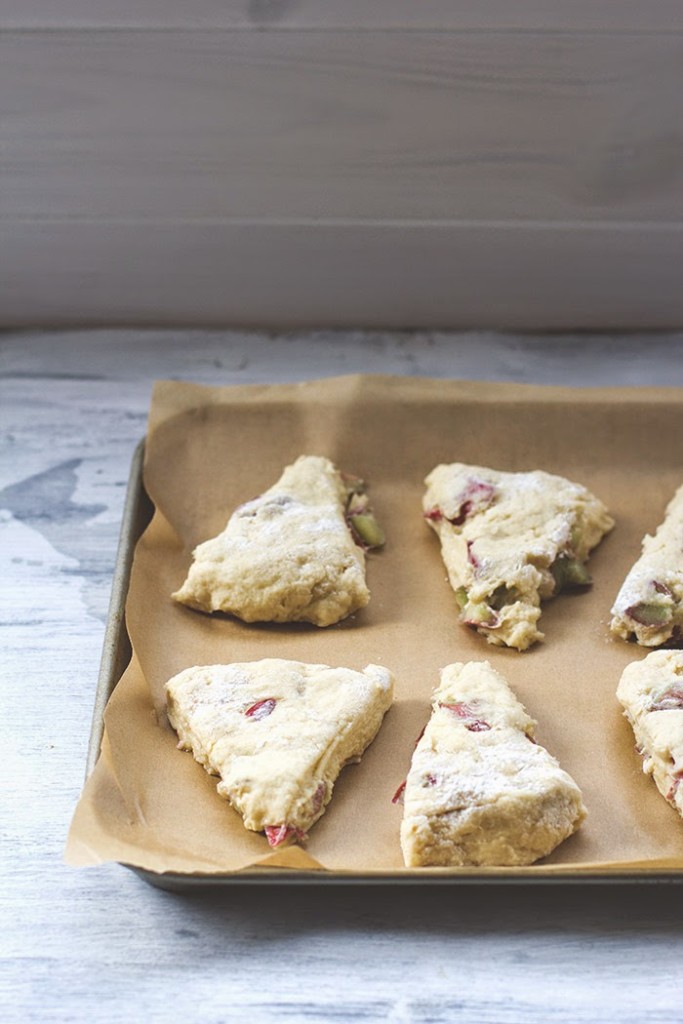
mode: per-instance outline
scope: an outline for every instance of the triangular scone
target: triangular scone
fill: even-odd
[[[683,635],[683,486],[681,486],[667,507],[664,520],[653,536],[646,535],[642,544],[642,553],[629,572],[618,594],[612,610],[611,631],[616,635],[628,640],[633,636],[639,644],[649,647],[658,646]]]
[[[178,601],[204,612],[227,611],[246,622],[310,622],[319,626],[331,625],[366,605],[370,597],[365,578],[365,562],[362,539],[355,541],[349,525],[357,521],[348,509],[352,488],[326,457],[301,456],[294,464],[286,467],[277,483],[260,496],[236,508],[222,534],[197,546],[185,584],[172,596]]]
[[[638,750],[643,757],[643,771],[652,776],[661,794],[683,815],[683,651],[654,651],[641,661],[630,664],[623,672],[617,691],[617,696],[634,731]]]
[[[331,798],[334,783],[345,763],[359,759],[378,731],[393,698],[393,677],[386,668],[370,664],[362,671],[277,659],[266,659],[261,661],[189,668],[173,677],[166,685],[168,717],[181,742],[210,773],[219,775],[218,792],[242,815],[246,829],[265,832],[271,846],[302,838],[324,811]]]
[[[416,747],[405,786],[401,842],[406,866],[525,865],[545,856],[578,828],[585,815],[580,789],[553,757],[533,740],[535,724],[502,677],[487,661],[448,665],[443,671],[440,685],[434,695],[432,715]]]
[[[457,463],[437,466],[427,478],[423,505],[426,521],[439,534],[444,562],[461,611],[461,621],[485,635],[490,643],[524,650],[544,636],[537,627],[541,601],[556,595],[563,587],[584,586],[592,582],[584,566],[590,551],[615,524],[604,505],[583,486],[541,471],[518,473],[503,472],[483,467]]]

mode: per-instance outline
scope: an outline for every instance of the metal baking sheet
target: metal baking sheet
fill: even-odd
[[[652,872],[647,870],[617,871],[608,868],[560,876],[538,869],[533,876],[521,876],[501,870],[494,875],[484,874],[478,869],[435,869],[426,874],[409,871],[366,872],[303,871],[280,868],[255,868],[223,874],[184,874],[176,872],[158,873],[125,864],[153,886],[173,891],[194,891],[198,888],[214,889],[237,884],[331,884],[335,885],[418,884],[510,884],[536,885],[540,883],[555,885],[609,883],[671,884],[683,882],[683,871]],[[125,607],[135,546],[153,516],[153,506],[144,488],[142,473],[145,444],[143,439],[134,452],[124,507],[94,709],[87,760],[86,778],[92,772],[98,757],[103,735],[103,713],[109,698],[130,660],[131,648],[125,622]]]

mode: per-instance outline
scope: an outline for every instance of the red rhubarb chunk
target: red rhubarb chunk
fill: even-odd
[[[271,714],[275,707],[277,702],[276,698],[264,698],[251,706],[244,712],[245,716],[258,720],[262,719]]]
[[[457,514],[449,519],[450,523],[458,526],[463,525],[470,514],[472,510],[472,501],[466,501],[461,504]]]
[[[652,712],[659,711],[674,710],[683,708],[683,687],[679,686],[674,686],[662,694],[649,706],[648,711]]]
[[[323,803],[326,792],[326,786],[325,782],[321,782],[318,786],[312,798],[312,805],[313,813],[316,814],[320,809]]]
[[[470,731],[476,732],[487,731],[491,729],[491,725],[476,716],[476,712],[471,706],[460,702],[454,703],[440,703],[439,706],[446,708],[454,713],[462,720],[464,725]]]
[[[437,505],[431,509],[425,512],[424,513],[424,518],[429,521],[437,522],[443,519],[443,514],[441,510]]]
[[[407,780],[404,780],[399,786],[392,798],[392,804],[397,804],[402,801],[403,796],[406,786]]]
[[[652,585],[656,592],[662,594],[672,597],[673,595],[672,591],[667,585],[653,579]]]
[[[473,513],[482,511],[490,505],[496,493],[494,485],[484,481],[474,479],[469,481],[460,497],[460,504],[456,513],[453,517],[449,517],[449,521],[454,525],[462,525]]]
[[[264,831],[270,846],[275,847],[282,845],[294,836],[299,841],[305,837],[305,833],[300,829],[284,824],[272,826],[265,826]]]
[[[488,731],[492,728],[489,724],[482,720],[476,720],[472,722],[465,722],[466,728],[470,731],[477,732]]]
[[[683,770],[679,770],[672,774],[672,783],[664,798],[669,801],[673,801],[677,791],[683,779]]]
[[[468,561],[475,569],[480,567],[480,563],[477,557],[474,552],[473,547],[474,541],[467,541],[467,557]]]

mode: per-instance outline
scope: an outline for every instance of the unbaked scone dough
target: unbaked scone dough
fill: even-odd
[[[442,671],[441,682],[433,697],[432,715],[416,747],[404,791],[404,815],[401,827],[401,844],[406,866],[438,866],[525,865],[545,856],[578,828],[586,814],[579,788],[547,750],[533,741],[535,724],[503,678],[488,662],[452,663]]]
[[[266,659],[254,662],[195,667],[184,670],[166,683],[168,718],[179,737],[181,747],[189,749],[209,773],[219,775],[218,791],[242,816],[247,829],[265,832],[271,847],[304,838],[307,831],[324,812],[332,796],[333,786],[344,764],[359,758],[374,738],[393,699],[393,677],[386,668],[370,664],[362,671],[277,659]]]
[[[246,622],[306,622],[328,627],[367,605],[370,595],[365,579],[365,560],[363,546],[354,540],[346,517],[350,491],[341,474],[326,457],[301,456],[294,464],[286,467],[277,483],[260,496],[236,508],[222,534],[197,546],[186,581],[173,595],[174,599],[202,612],[227,611]]]
[[[683,651],[653,651],[641,661],[630,664],[623,672],[617,691],[617,696],[634,731],[638,750],[643,757],[643,771],[652,776],[661,794],[683,815]]]
[[[490,643],[525,650],[544,635],[537,627],[541,601],[556,595],[563,587],[588,585],[591,581],[584,565],[590,552],[615,524],[604,505],[583,486],[542,471],[513,473],[457,463],[437,466],[427,478],[423,506],[425,518],[440,538],[443,559],[461,611],[461,620],[485,636]]]
[[[639,644],[649,647],[659,646],[683,634],[683,486],[681,486],[667,507],[664,520],[658,528],[654,536],[646,535],[642,544],[642,553],[629,572],[618,594],[612,610],[611,630],[616,635],[628,640],[634,637]]]

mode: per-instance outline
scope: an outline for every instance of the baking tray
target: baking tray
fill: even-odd
[[[654,872],[645,868],[618,872],[608,867],[579,873],[558,875],[538,867],[533,876],[508,873],[502,868],[495,874],[484,874],[479,868],[431,869],[428,874],[409,870],[380,872],[344,872],[253,867],[239,871],[221,874],[188,874],[176,872],[157,873],[134,865],[124,864],[152,886],[174,892],[229,888],[237,884],[356,885],[402,885],[503,884],[530,885],[625,884],[680,884],[683,880],[683,871]],[[136,447],[132,460],[123,513],[96,693],[86,766],[86,780],[94,768],[99,755],[104,729],[104,710],[109,699],[130,660],[132,651],[125,621],[125,605],[136,543],[152,519],[154,507],[144,487],[143,474],[145,443],[143,438]]]

